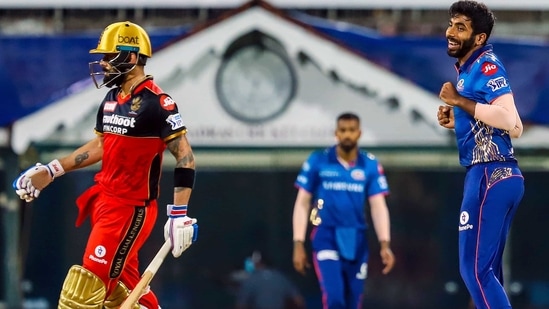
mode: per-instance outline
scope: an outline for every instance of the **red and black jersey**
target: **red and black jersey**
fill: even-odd
[[[145,204],[158,197],[163,155],[167,142],[185,133],[186,129],[176,103],[155,84],[151,76],[135,88],[130,95],[123,97],[119,96],[119,87],[108,92],[98,110],[95,131],[104,137],[102,164],[101,171],[95,176],[95,180],[100,184],[108,195],[140,204]]]

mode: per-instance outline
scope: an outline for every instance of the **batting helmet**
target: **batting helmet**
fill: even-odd
[[[145,30],[140,26],[134,23],[127,21],[122,22],[118,22],[108,25],[103,31],[99,39],[98,46],[94,49],[90,50],[90,53],[95,54],[102,54],[117,53],[122,51],[135,52],[148,57],[152,57],[152,50],[149,37]]]

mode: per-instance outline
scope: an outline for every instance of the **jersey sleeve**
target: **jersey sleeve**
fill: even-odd
[[[319,181],[318,168],[318,164],[319,156],[318,152],[315,152],[309,156],[307,160],[303,163],[300,171],[295,182],[295,187],[302,188],[311,193],[314,193],[316,186]]]
[[[159,102],[159,117],[158,121],[160,122],[160,137],[166,142],[186,132],[186,127],[180,114],[176,102],[168,95],[163,93],[163,94],[158,95]]]
[[[115,110],[116,105],[117,104],[112,102],[116,102],[116,89],[112,89],[107,92],[107,93],[104,98],[97,111],[95,128],[94,129],[96,133],[101,135],[104,133],[103,122],[103,118],[105,110],[106,109],[111,112]]]
[[[97,111],[95,128],[94,129],[97,134],[103,134],[103,114],[105,102],[104,100],[101,105],[99,107]]]
[[[500,62],[496,59],[488,58],[484,58],[484,61],[474,68],[479,71],[475,72],[477,82],[475,85],[476,89],[485,102],[481,103],[490,103],[500,96],[512,92],[507,76],[506,70]]]
[[[366,192],[368,197],[381,193],[386,195],[389,194],[389,188],[385,174],[382,165],[378,161],[372,154],[367,155],[368,162],[367,167],[367,183]]]

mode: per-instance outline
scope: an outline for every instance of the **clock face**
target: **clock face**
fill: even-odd
[[[284,55],[259,45],[248,45],[233,52],[220,66],[216,79],[216,92],[219,100],[225,110],[234,117],[245,122],[257,123],[275,118],[287,108],[296,91],[296,78],[292,65]]]

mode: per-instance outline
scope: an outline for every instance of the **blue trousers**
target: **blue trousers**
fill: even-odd
[[[503,280],[502,259],[506,241],[513,218],[524,193],[524,179],[517,164],[506,162],[497,162],[493,163],[476,164],[468,168],[466,173],[463,198],[459,221],[459,251],[460,273],[469,291],[477,309],[505,309],[512,308],[503,286]]]
[[[325,227],[320,226],[313,229],[311,237],[313,252],[313,262],[314,266],[322,293],[323,309],[357,309],[362,308],[362,299],[364,291],[364,286],[367,273],[368,250],[366,237],[364,229],[356,229],[353,234],[343,240],[338,240],[336,235],[335,228]],[[350,238],[355,240],[346,244],[341,243]],[[354,256],[349,258],[349,254]]]

